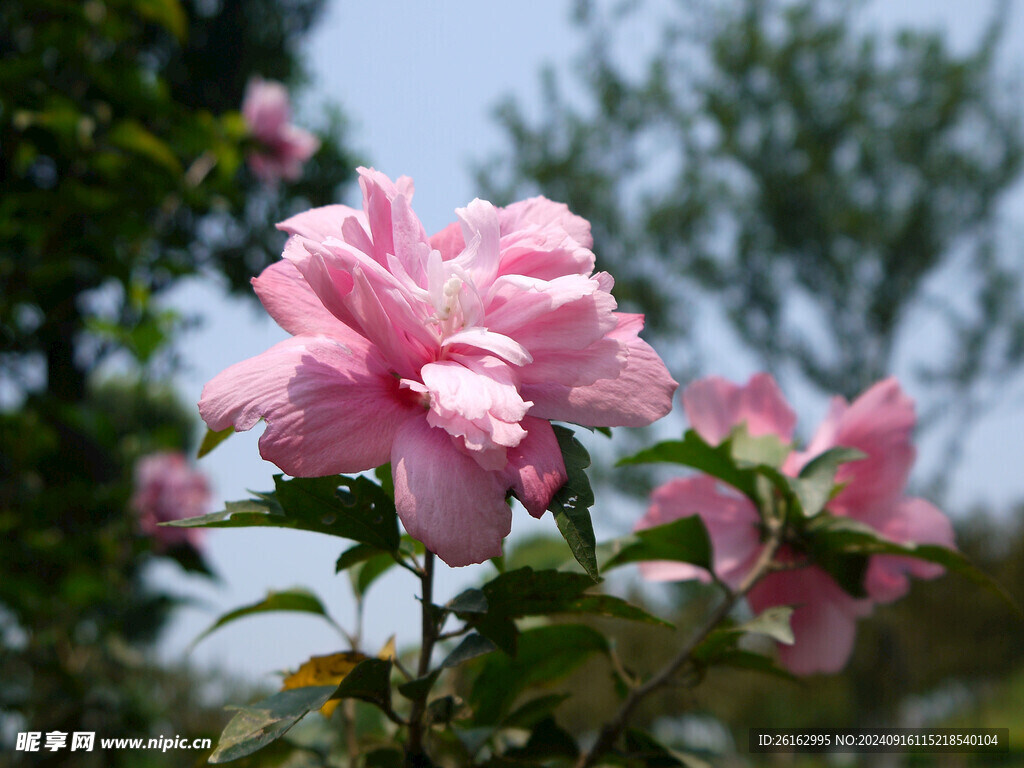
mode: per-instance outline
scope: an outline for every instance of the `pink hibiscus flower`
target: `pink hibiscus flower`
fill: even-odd
[[[854,447],[867,455],[864,459],[842,465],[835,481],[846,486],[827,505],[828,511],[864,522],[886,538],[901,543],[955,545],[951,523],[940,511],[923,499],[906,497],[903,492],[916,454],[910,439],[915,423],[913,402],[905,396],[894,378],[877,383],[850,405],[842,398],[834,398],[829,414],[805,450],[789,453],[782,471],[794,477],[811,458],[835,446]],[[795,643],[780,648],[780,662],[795,674],[838,671],[846,664],[853,647],[856,619],[869,613],[874,602],[888,603],[907,593],[910,575],[931,579],[943,572],[940,566],[910,558],[884,555],[871,557],[865,579],[866,598],[856,599],[842,590],[825,571],[813,566],[768,574],[749,591],[748,600],[755,613],[777,605],[795,605],[792,621]],[[702,517],[712,542],[714,573],[734,589],[752,569],[761,551],[760,520],[755,504],[737,491],[705,475],[671,481],[653,492],[650,509],[636,527],[646,528],[696,513]],[[742,422],[753,435],[775,434],[785,442],[791,442],[796,416],[768,374],[757,374],[743,387],[713,376],[694,383],[681,396],[692,428],[711,444],[719,444]],[[659,562],[641,565],[644,577],[654,580],[711,579],[707,572],[693,565]],[[780,557],[796,556],[783,547]]]
[[[291,113],[289,96],[285,87],[280,83],[255,77],[248,82],[242,106],[242,113],[252,135],[258,143],[258,149],[248,155],[247,159],[253,173],[264,182],[272,184],[281,179],[293,181],[301,176],[302,166],[320,147],[319,139],[307,131],[290,124]]]
[[[204,389],[199,411],[211,429],[250,429],[262,417],[268,426],[259,443],[262,456],[295,477],[357,472],[391,462],[397,509],[407,531],[451,565],[466,565],[499,555],[512,521],[505,495],[510,488],[531,514],[539,518],[567,477],[550,419],[590,426],[641,426],[668,413],[676,384],[655,352],[638,337],[643,316],[616,312],[610,275],[595,273],[589,224],[559,204],[538,197],[501,209],[478,199],[456,212],[460,221],[429,238],[411,208],[413,182],[404,176],[394,183],[380,172],[360,168],[363,211],[337,205],[310,210],[278,225],[291,235],[280,260],[252,282],[266,310],[294,337],[217,375]]]
[[[156,452],[140,458],[134,468],[134,493],[131,500],[131,506],[138,516],[138,527],[143,534],[152,537],[158,551],[185,544],[198,546],[201,535],[201,529],[160,526],[160,523],[207,514],[209,510],[211,494],[209,484],[204,474],[191,466],[181,452]]]

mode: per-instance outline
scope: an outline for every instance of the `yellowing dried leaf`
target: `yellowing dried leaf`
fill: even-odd
[[[368,658],[365,654],[357,651],[349,651],[312,657],[301,665],[298,670],[284,679],[282,690],[313,686],[339,685],[358,663]],[[340,702],[338,699],[328,700],[319,710],[325,718],[329,718]]]
[[[389,661],[394,661],[396,656],[396,646],[395,635],[392,635],[379,652],[377,657],[382,660]]]

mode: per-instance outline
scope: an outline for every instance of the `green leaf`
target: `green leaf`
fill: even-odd
[[[397,687],[400,694],[411,701],[423,700],[427,695],[440,674],[441,669],[439,668],[422,677],[402,683]]]
[[[650,735],[640,730],[631,728],[626,730],[625,737],[626,756],[634,760],[640,761],[642,765],[651,768],[670,768],[681,765],[685,768],[711,768],[709,764],[693,756],[670,749],[659,742]]]
[[[501,726],[508,728],[531,729],[540,721],[551,716],[561,703],[572,697],[570,694],[553,694],[538,697],[526,702],[511,713],[502,721]]]
[[[491,654],[481,658],[480,669],[467,699],[474,712],[472,721],[476,725],[492,725],[502,721],[519,695],[533,685],[553,682],[566,676],[595,653],[608,654],[608,644],[603,635],[592,628],[581,625],[553,625],[523,631],[519,637],[517,653],[514,658],[504,654]]]
[[[342,681],[333,698],[353,698],[368,702],[389,711],[391,706],[391,690],[390,677],[392,662],[375,658],[369,658],[359,663]]]
[[[368,559],[356,569],[350,572],[354,589],[358,595],[365,595],[371,585],[381,576],[397,564],[395,560],[390,553],[384,552]]]
[[[787,670],[779,666],[770,657],[757,653],[741,649],[733,649],[716,658],[716,664],[753,671],[777,677],[792,682],[799,682],[799,678]]]
[[[481,589],[471,588],[464,591],[448,602],[445,607],[449,611],[459,614],[482,614],[487,612],[489,606],[486,595]]]
[[[789,606],[776,606],[767,609],[752,619],[740,625],[736,629],[744,633],[761,635],[769,637],[783,644],[791,645],[795,642],[791,624],[791,619],[794,609]]]
[[[229,427],[223,430],[215,431],[207,429],[197,453],[197,458],[202,458],[212,451],[235,432],[234,427]]]
[[[585,471],[591,462],[588,452],[575,437],[573,431],[559,425],[552,425],[566,466],[568,481],[554,495],[548,508],[552,511],[559,531],[567,543],[574,557],[595,583],[599,578],[596,556],[596,542],[589,510],[595,500],[588,476]]]
[[[742,624],[715,629],[694,651],[694,658],[705,664],[713,664],[737,650],[737,644],[741,637],[747,634],[755,634],[769,637],[777,641],[788,645],[794,643],[794,636],[790,625],[793,608],[789,606],[775,606],[764,611],[752,619]]]
[[[270,591],[263,600],[234,610],[223,615],[193,641],[193,646],[216,630],[238,619],[261,613],[280,611],[288,611],[309,613],[321,616],[328,620],[331,624],[336,626],[319,599],[309,591],[301,589],[292,589],[278,592]]]
[[[282,691],[264,700],[248,706],[237,707],[238,711],[222,732],[216,749],[208,760],[212,763],[223,763],[251,754],[283,735],[308,712],[319,709],[335,694],[337,686],[313,686]]]
[[[342,571],[365,562],[381,554],[388,554],[377,547],[369,544],[357,544],[341,553],[336,563],[336,574]]]
[[[506,751],[505,757],[515,761],[532,761],[527,764],[537,764],[548,759],[575,759],[579,754],[579,749],[575,739],[555,722],[554,718],[549,716],[538,722],[534,727],[527,742],[524,746],[511,748]]]
[[[634,605],[620,598],[609,595],[600,594],[598,595],[586,595],[574,601],[562,612],[572,614],[582,614],[595,615],[653,624],[669,628],[674,627],[671,623],[655,616]]]
[[[1001,598],[1018,614],[1024,615],[1018,602],[1004,587],[979,569],[961,553],[938,545],[922,544],[900,544],[882,537],[871,527],[850,518],[823,513],[810,522],[804,531],[816,562],[845,557],[867,557],[873,555],[893,555],[911,557],[938,564],[984,588]]]
[[[267,526],[302,530],[338,536],[373,545],[383,550],[395,551],[399,544],[397,517],[394,505],[381,488],[365,477],[341,476],[284,480],[282,475],[275,475],[276,492],[255,494],[260,498],[227,503],[225,510],[211,514],[167,523],[174,527],[234,528]]]
[[[820,513],[833,494],[835,483],[835,476],[840,466],[845,463],[865,458],[866,454],[856,449],[841,447],[835,447],[817,456],[804,466],[796,480],[791,482],[795,492],[800,500],[804,516],[812,517]]]
[[[782,441],[777,435],[769,434],[758,436],[751,436],[744,423],[733,430],[730,439],[731,453],[736,462],[742,466],[768,466],[776,469],[780,468],[792,450],[792,446],[788,443]]]
[[[705,527],[699,515],[691,515],[666,524],[641,530],[617,542],[616,552],[603,567],[605,571],[628,563],[663,560],[688,563],[710,570],[712,561],[711,542]]]
[[[275,478],[277,498],[286,515],[309,520],[317,520],[331,533],[392,551],[397,550],[400,540],[394,503],[380,487],[367,478],[340,476],[317,478],[296,478],[285,480],[278,474]]]
[[[732,454],[731,441],[727,440],[717,447],[713,447],[706,442],[693,430],[687,430],[682,441],[664,441],[618,462],[619,466],[658,462],[674,463],[691,467],[721,480],[737,489],[756,502],[758,501],[756,485],[756,471],[738,467]]]
[[[451,668],[459,665],[469,660],[496,651],[497,647],[491,640],[477,633],[470,633],[462,641],[444,660],[440,666],[447,668]]]

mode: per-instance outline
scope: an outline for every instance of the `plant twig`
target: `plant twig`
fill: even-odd
[[[605,754],[610,750],[628,723],[630,717],[641,702],[652,693],[667,684],[672,678],[690,659],[694,651],[700,644],[728,615],[739,600],[766,574],[773,568],[774,558],[782,539],[782,526],[777,524],[769,527],[769,537],[757,561],[736,591],[731,590],[723,583],[726,597],[712,613],[706,622],[667,664],[641,685],[632,689],[617,712],[602,728],[594,745],[579,758],[575,768],[590,768]]]

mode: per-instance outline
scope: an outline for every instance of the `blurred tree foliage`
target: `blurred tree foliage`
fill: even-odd
[[[999,204],[1021,173],[1024,145],[1018,100],[1000,83],[994,62],[1006,10],[997,9],[976,48],[962,55],[952,52],[940,34],[908,30],[886,37],[860,23],[857,0],[692,2],[648,3],[603,4],[582,0],[575,4],[587,51],[580,61],[581,89],[565,89],[555,72],[544,73],[544,116],[533,122],[513,99],[497,110],[511,150],[479,169],[480,181],[495,198],[506,200],[534,190],[563,201],[593,222],[599,266],[614,272],[619,298],[643,310],[665,346],[684,343],[691,354],[702,347],[693,334],[694,296],[706,291],[723,310],[730,326],[759,364],[776,374],[796,374],[821,392],[853,396],[893,370],[899,344],[918,366],[919,384],[934,385],[935,398],[960,404],[943,410],[965,422],[976,413],[983,392],[1024,360],[1024,319],[1019,289],[1021,261],[1000,242]],[[653,40],[644,69],[637,73],[640,39]]]
[[[343,145],[344,123],[337,109],[318,121],[322,143],[298,182],[275,186],[258,183],[243,162],[252,145],[239,110],[248,78],[258,75],[296,85],[305,79],[299,56],[300,43],[322,10],[323,0],[5,0],[0,7],[0,534],[0,722],[4,730],[95,730],[100,737],[171,734],[167,723],[186,716],[160,703],[160,676],[134,661],[137,648],[155,639],[172,601],[143,585],[142,566],[154,553],[128,512],[133,462],[154,449],[193,449],[193,415],[153,379],[182,321],[155,301],[161,292],[188,274],[222,275],[231,289],[248,292],[248,278],[279,256],[283,238],[272,225],[298,210],[335,201],[356,162]],[[96,377],[100,363],[113,359],[135,373],[119,379]],[[89,764],[130,764],[137,756],[96,750]],[[171,552],[185,568],[204,570],[199,554],[186,548]],[[35,757],[63,765],[63,752],[46,752]]]

